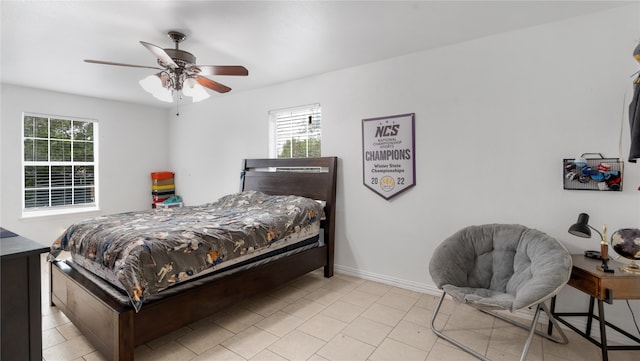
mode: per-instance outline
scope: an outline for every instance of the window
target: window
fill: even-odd
[[[97,121],[30,114],[23,114],[23,217],[59,214],[90,210],[97,210],[98,203],[97,194],[98,163],[97,158],[97,140],[98,126]]]
[[[270,129],[270,158],[293,158],[316,157],[321,156],[321,113],[319,104],[312,104],[312,105],[269,111]]]

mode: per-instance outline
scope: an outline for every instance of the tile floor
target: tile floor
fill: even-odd
[[[433,335],[429,327],[430,318],[437,301],[437,297],[340,274],[326,280],[317,270],[271,292],[251,299],[136,348],[135,357],[136,361],[275,360],[372,360],[392,360],[396,361],[477,360]],[[445,332],[465,340],[472,347],[493,360],[518,360],[527,332],[465,306],[459,306],[453,316],[449,316],[454,306],[450,301],[443,305],[443,313],[439,326],[445,325]],[[43,266],[43,360],[88,361],[105,360],[57,308],[48,306],[48,268]],[[536,335],[529,351],[528,361],[591,361],[601,360],[600,350],[568,329],[569,345],[558,345]],[[640,361],[640,351],[610,351],[610,361]]]

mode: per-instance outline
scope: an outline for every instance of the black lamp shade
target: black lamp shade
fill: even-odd
[[[588,225],[589,215],[585,213],[580,213],[578,219],[577,223],[573,224],[569,229],[568,232],[573,235],[584,238],[591,238],[591,231]]]

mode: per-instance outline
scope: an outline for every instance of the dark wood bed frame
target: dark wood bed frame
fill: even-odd
[[[146,303],[137,314],[130,305],[123,305],[82,275],[61,261],[51,262],[50,296],[51,304],[58,307],[104,356],[116,361],[133,360],[135,347],[208,316],[242,299],[274,288],[320,267],[324,267],[324,277],[333,276],[334,250],[337,157],[297,159],[249,159],[243,160],[241,190],[256,190],[271,194],[293,194],[326,201],[326,217],[323,224],[324,245],[273,261],[266,264],[227,276],[168,297]],[[297,172],[296,168],[321,167],[321,172]],[[269,172],[264,170],[273,167],[285,167],[287,171]]]

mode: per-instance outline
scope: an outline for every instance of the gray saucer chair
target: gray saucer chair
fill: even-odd
[[[444,327],[440,330],[436,329],[435,322],[446,294],[450,296],[456,301],[476,308],[510,323],[529,330],[528,336],[520,360],[525,361],[534,333],[565,345],[568,341],[564,333],[550,313],[544,302],[554,296],[569,280],[572,264],[570,254],[560,242],[540,231],[520,225],[490,224],[466,227],[449,237],[438,246],[431,259],[429,270],[432,278],[437,287],[443,291],[432,317],[431,328],[436,335],[450,342],[465,351],[482,360],[489,359],[443,332]],[[495,311],[499,310],[507,310],[513,313],[519,310],[535,307],[535,313],[530,326],[516,322]],[[545,313],[562,338],[558,338],[536,330],[541,310]]]

